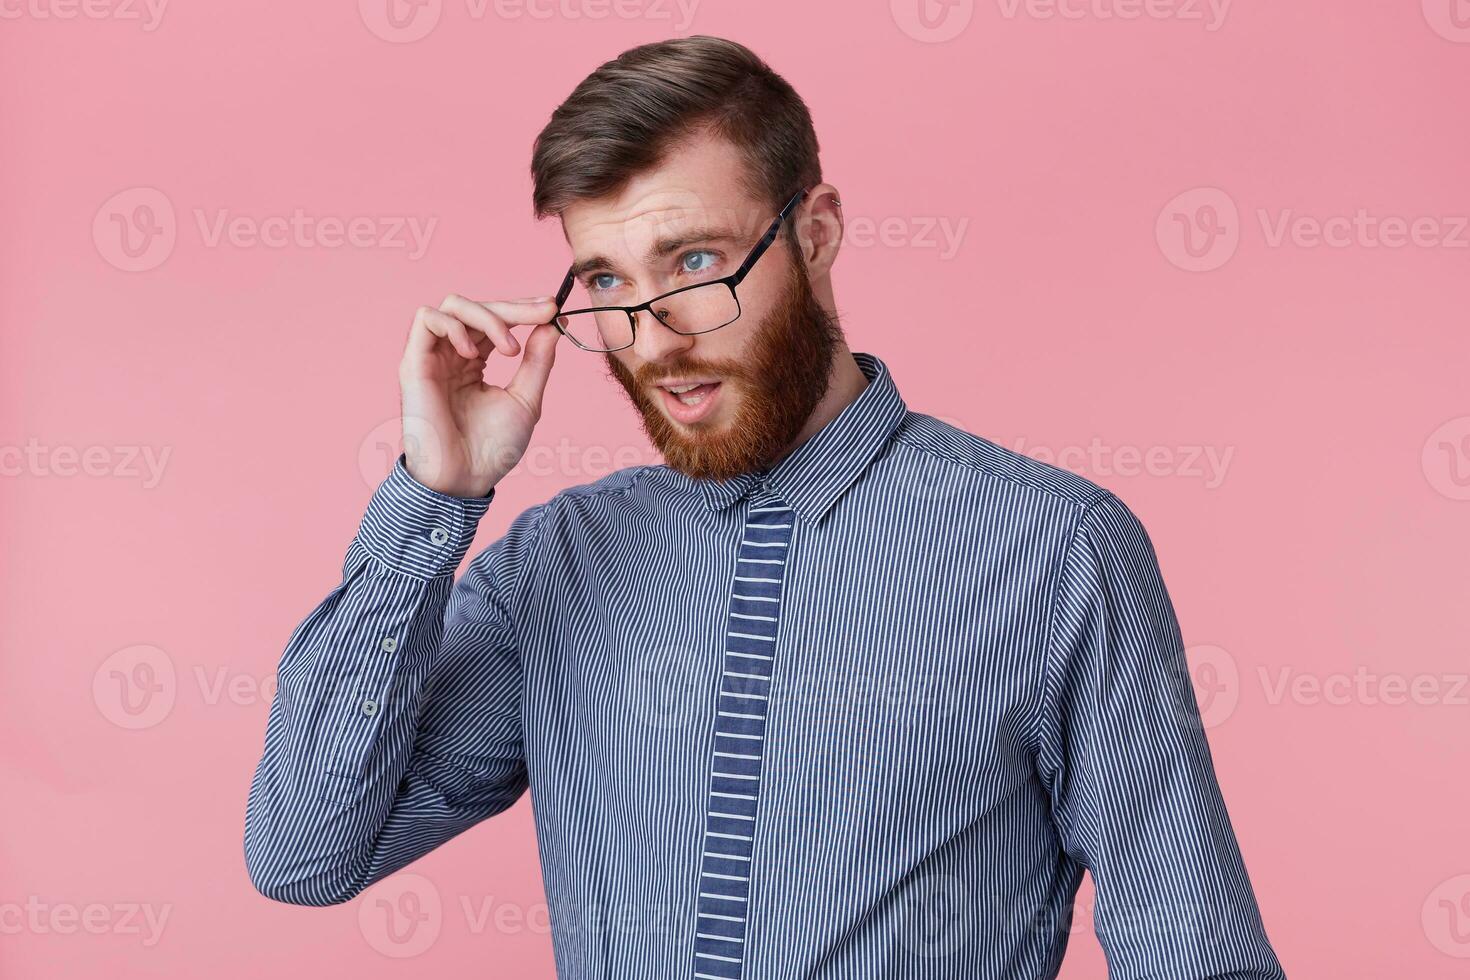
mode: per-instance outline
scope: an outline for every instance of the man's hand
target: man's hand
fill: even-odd
[[[410,474],[421,484],[444,494],[463,497],[483,497],[522,457],[541,412],[543,395],[554,360],[559,331],[549,322],[556,311],[552,298],[476,302],[452,294],[436,309],[421,306],[414,318],[399,371],[403,407],[405,464]],[[482,376],[492,350],[510,358],[522,353],[522,346],[511,334],[512,326],[537,324],[527,338],[523,358],[505,387],[485,384]]]

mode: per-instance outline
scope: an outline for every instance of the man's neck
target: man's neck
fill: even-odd
[[[826,393],[813,410],[802,428],[776,462],[788,456],[829,423],[857,398],[870,382],[867,376],[863,373],[846,344],[839,344],[835,350]]]

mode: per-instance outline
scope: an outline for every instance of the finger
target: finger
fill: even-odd
[[[553,297],[541,297],[530,301],[498,300],[485,301],[482,305],[497,316],[510,327],[523,324],[536,325],[550,322],[556,311],[556,305]]]
[[[520,343],[511,334],[507,323],[498,315],[483,305],[456,294],[450,294],[441,305],[439,309],[454,316],[466,325],[482,332],[492,339],[498,351],[507,356],[512,356],[520,353]]]
[[[425,354],[431,354],[437,342],[434,338],[445,338],[464,358],[477,358],[479,353],[464,324],[456,318],[439,310],[423,307],[419,311],[415,321],[420,336],[417,340],[411,335],[410,347]]]
[[[442,324],[436,322],[437,311],[427,306],[421,306],[416,310],[411,325],[405,351],[405,362],[422,362],[432,357],[441,337],[445,335],[446,331]]]
[[[526,340],[525,353],[512,378],[506,386],[506,390],[517,397],[530,408],[534,417],[540,418],[542,399],[554,362],[556,348],[560,333],[553,325],[546,323],[536,326]]]

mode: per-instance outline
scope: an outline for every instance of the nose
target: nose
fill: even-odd
[[[673,331],[658,318],[645,309],[635,314],[636,326],[634,349],[640,359],[646,363],[654,363],[674,357],[691,349],[695,342],[695,337]]]

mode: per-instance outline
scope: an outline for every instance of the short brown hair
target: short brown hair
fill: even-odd
[[[534,216],[559,215],[572,201],[614,193],[631,178],[655,166],[685,138],[707,130],[730,141],[746,158],[746,191],[777,211],[795,191],[821,183],[819,147],[808,108],[791,86],[745,46],[722,38],[697,35],[646,44],[627,50],[586,77],[557,109],[536,139],[531,162]]]

